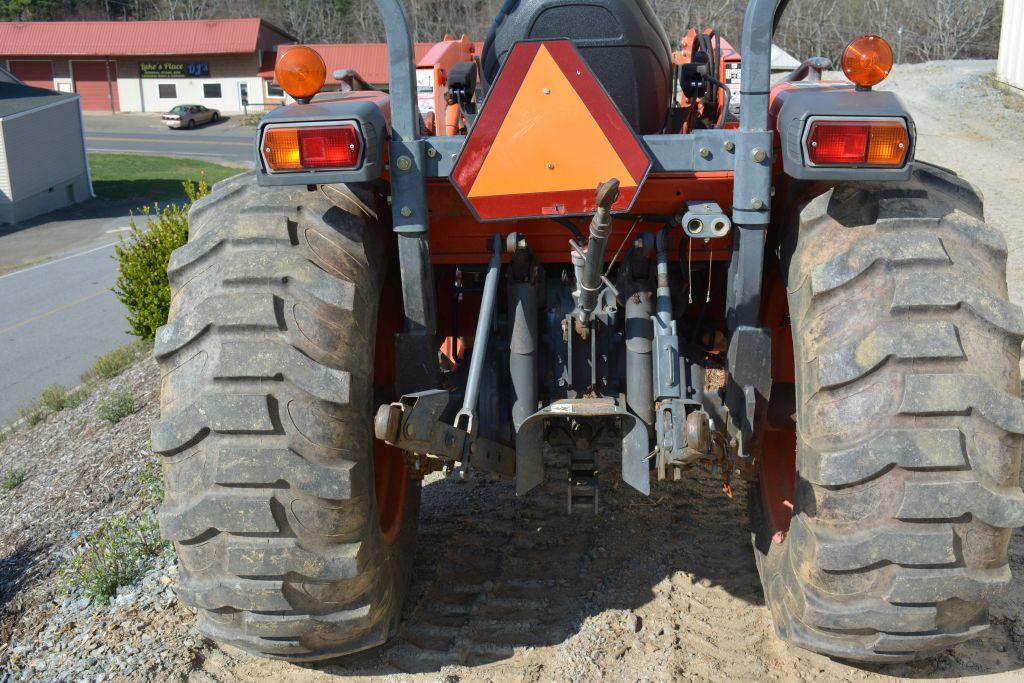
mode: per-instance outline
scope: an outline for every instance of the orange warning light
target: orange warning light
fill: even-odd
[[[298,46],[290,49],[280,56],[275,67],[275,79],[284,91],[297,100],[310,98],[321,89],[326,80],[326,67],[320,55],[314,49],[304,46]]]
[[[889,75],[894,61],[892,48],[884,39],[876,35],[868,34],[855,39],[845,48],[842,58],[842,67],[845,74],[853,83],[865,88],[869,88],[881,82]]]

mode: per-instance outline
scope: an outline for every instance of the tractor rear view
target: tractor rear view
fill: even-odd
[[[1012,529],[1024,523],[1019,471],[1024,418],[1019,367],[1024,315],[1007,297],[1005,240],[984,222],[979,193],[952,172],[914,160],[915,127],[897,95],[873,89],[889,74],[893,54],[883,39],[869,35],[852,40],[843,57],[844,82],[823,82],[828,61],[815,57],[773,87],[769,77],[771,39],[785,0],[750,0],[739,52],[710,28],[670,40],[645,0],[525,0],[506,2],[482,48],[465,38],[443,40],[416,63],[404,10],[397,0],[376,0],[387,29],[391,90],[376,91],[349,69],[333,74],[340,90],[321,93],[328,71],[316,52],[299,46],[280,56],[276,79],[297,102],[266,117],[260,124],[255,172],[223,182],[190,213],[190,240],[170,260],[171,314],[155,345],[162,372],[161,417],[153,427],[152,447],[163,455],[167,495],[160,523],[181,559],[180,598],[199,610],[199,628],[213,639],[262,655],[295,660],[328,659],[380,645],[396,632],[409,579],[422,477],[434,471],[507,480],[522,497],[553,477],[564,486],[566,515],[600,515],[609,466],[642,497],[653,484],[685,486],[694,466],[713,464],[729,492],[734,478],[748,479],[755,558],[777,633],[800,647],[855,661],[903,661],[934,653],[986,630],[988,600],[1012,581],[1006,554]]]

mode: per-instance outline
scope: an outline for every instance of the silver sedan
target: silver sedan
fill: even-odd
[[[177,105],[167,113],[162,115],[163,122],[170,128],[183,128],[192,129],[201,124],[219,121],[220,115],[219,111],[199,105]]]

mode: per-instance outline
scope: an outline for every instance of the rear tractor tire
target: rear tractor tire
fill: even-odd
[[[977,635],[989,627],[988,600],[1012,582],[1007,552],[1013,528],[1024,524],[1024,499],[1019,482],[1024,406],[1021,401],[1019,364],[1024,321],[1021,309],[1007,300],[1006,244],[1000,232],[983,224],[981,199],[969,185],[944,169],[917,163],[908,183],[841,184],[805,205],[793,241],[782,251],[795,362],[796,448],[777,448],[760,459],[760,483],[752,492],[757,564],[778,635],[797,646],[836,657],[861,661],[903,661],[927,656]]]
[[[389,393],[389,330],[378,325],[378,305],[384,278],[384,229],[371,218],[378,209],[374,196],[343,187],[260,188],[251,172],[225,181],[191,208],[189,242],[174,253],[168,266],[172,295],[169,323],[158,331],[155,352],[161,371],[161,415],[152,430],[153,449],[162,455],[166,497],[160,512],[161,532],[175,544],[180,564],[178,597],[198,610],[199,629],[210,638],[264,656],[294,660],[316,660],[344,655],[382,644],[397,626],[408,578],[419,499],[419,483],[408,475],[400,453],[374,445],[371,425],[375,394]]]

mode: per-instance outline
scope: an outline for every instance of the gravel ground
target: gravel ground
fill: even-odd
[[[477,478],[461,483],[432,475],[425,487],[415,576],[401,632],[393,645],[340,662],[298,667],[216,648],[195,633],[192,614],[170,597],[176,569],[172,553],[165,553],[139,584],[122,590],[106,605],[92,605],[67,589],[56,568],[70,555],[80,535],[117,511],[145,512],[137,480],[150,456],[147,426],[157,413],[155,365],[148,359],[96,391],[88,401],[0,444],[0,469],[25,466],[30,477],[13,492],[0,492],[0,513],[8,524],[0,532],[0,680],[262,680],[325,681],[361,679],[526,681],[555,680],[761,680],[1024,679],[1024,581],[992,604],[993,628],[981,638],[914,665],[858,668],[786,646],[774,636],[749,547],[742,482],[738,482],[733,500],[724,496],[717,476],[699,469],[683,484],[656,484],[649,500],[611,482],[602,489],[603,513],[598,517],[563,515],[564,492],[556,489],[517,499],[508,485]],[[920,134],[919,157],[953,168],[985,191],[989,221],[1003,230],[1010,245],[1010,289],[1013,300],[1024,304],[1024,226],[1022,222],[1024,99],[991,88],[992,62],[956,62],[900,67],[886,86],[900,90],[917,118]],[[122,386],[132,386],[142,409],[113,427],[95,418],[98,401]],[[1024,532],[1014,533],[1010,561],[1019,578],[1024,570]]]

